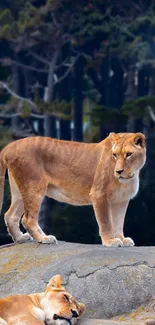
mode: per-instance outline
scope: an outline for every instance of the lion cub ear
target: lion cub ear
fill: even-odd
[[[136,147],[141,148],[145,148],[146,146],[146,140],[145,136],[141,133],[136,133],[134,137],[133,138],[133,142]]]
[[[51,290],[57,291],[61,291],[65,290],[63,286],[62,285],[62,279],[61,275],[57,275],[53,277],[52,277],[49,282],[46,288],[46,290],[50,289]]]
[[[79,317],[80,317],[84,314],[86,309],[85,304],[81,303],[78,303],[79,307]]]

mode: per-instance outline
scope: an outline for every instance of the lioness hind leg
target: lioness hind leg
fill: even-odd
[[[11,195],[11,205],[9,209],[5,214],[5,221],[8,231],[12,238],[14,242],[24,242],[30,239],[31,238],[29,234],[23,234],[19,227],[20,220],[24,212],[24,206],[22,198],[18,188],[10,172],[8,172],[10,185]]]
[[[25,211],[22,221],[23,225],[25,228],[35,240],[41,243],[46,243],[48,244],[53,243],[51,244],[57,243],[57,241],[55,237],[50,235],[48,236],[45,234],[39,226],[38,221],[38,216],[41,205],[42,202],[46,191],[46,188],[44,187],[38,182],[39,183],[35,183],[31,184],[31,186],[24,188],[24,191],[22,191],[22,195],[24,203],[24,207]]]
[[[120,238],[122,240],[123,244],[123,246],[134,246],[134,241],[129,237],[124,237],[124,233],[123,231],[124,225],[124,221],[126,212],[128,205],[129,202],[127,201],[123,202],[122,202],[114,204],[111,205],[111,210],[113,225],[115,236],[116,238]]]
[[[5,221],[8,231],[12,238],[14,242],[24,242],[30,239],[31,239],[31,237],[28,233],[22,234],[24,233],[20,230],[19,225],[20,220],[24,211],[23,201],[22,200],[18,200],[14,202],[13,201],[8,211],[6,212],[5,217]]]

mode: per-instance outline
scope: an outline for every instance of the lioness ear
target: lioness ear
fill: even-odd
[[[113,132],[112,131],[109,135],[109,137],[112,143],[114,143],[114,142],[116,138],[116,134]]]
[[[134,145],[139,148],[145,148],[146,146],[146,141],[145,136],[141,133],[136,133],[136,134],[133,139]]]
[[[65,290],[63,286],[62,288],[62,279],[61,275],[57,275],[53,277],[52,277],[49,282],[46,288],[46,290],[51,289],[55,291],[61,291]]]
[[[85,312],[86,308],[84,304],[83,303],[79,303],[80,310],[79,311],[79,317],[81,317]]]

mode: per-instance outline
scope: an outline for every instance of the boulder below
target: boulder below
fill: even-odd
[[[119,324],[127,324],[130,318],[129,324],[136,324],[135,319],[143,320],[149,318],[155,319],[155,303],[153,299],[155,295],[155,247],[137,247],[107,248],[100,245],[89,245],[61,242],[57,245],[45,245],[36,243],[32,241],[23,244],[9,245],[0,247],[0,297],[6,296],[12,294],[28,294],[34,292],[40,292],[45,290],[46,285],[51,277],[56,274],[61,274],[63,278],[63,282],[67,290],[80,301],[84,302],[87,308],[85,317],[89,317],[90,321],[83,319],[79,324],[84,325],[88,324],[93,325],[107,324],[111,325],[115,324],[114,319]],[[100,319],[112,319],[111,321],[105,323]]]

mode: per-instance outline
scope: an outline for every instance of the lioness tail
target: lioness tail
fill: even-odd
[[[5,174],[6,168],[4,165],[3,159],[3,155],[4,154],[0,153],[0,215],[1,213],[2,206],[3,202],[4,190]]]

